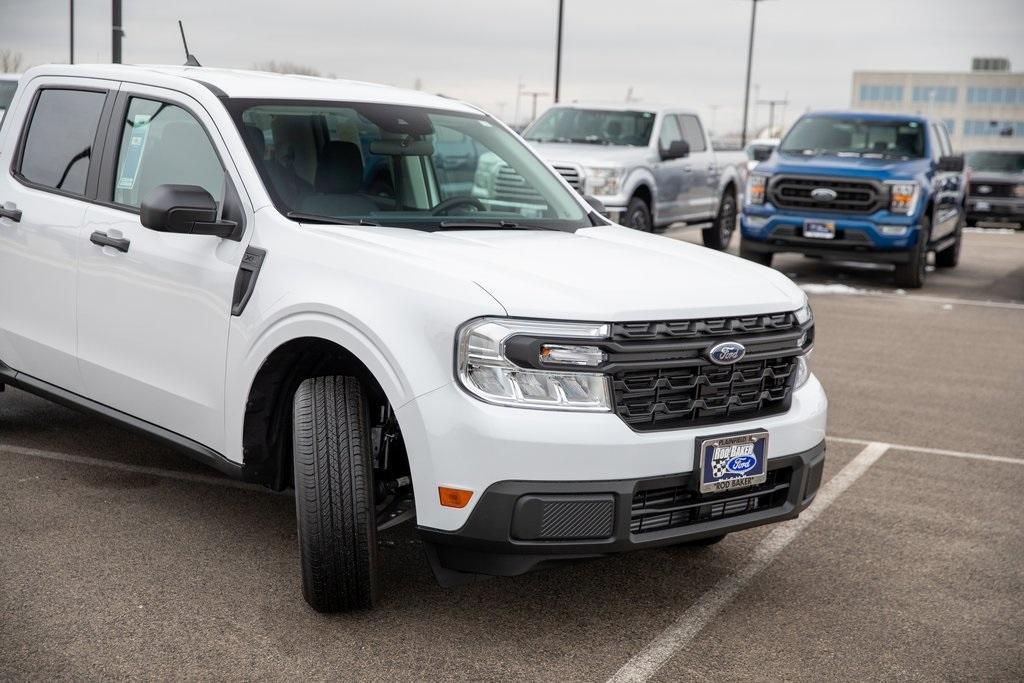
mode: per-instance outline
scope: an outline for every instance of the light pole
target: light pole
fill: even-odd
[[[538,97],[548,95],[548,93],[540,91],[535,91],[523,90],[521,94],[532,97],[532,113],[530,122],[536,120],[537,112],[537,107]]]
[[[558,104],[560,97],[561,63],[564,5],[564,0],[558,0],[558,13],[557,26],[556,49],[555,77],[554,88],[554,102]],[[537,103],[535,98],[534,103]]]
[[[116,64],[120,64],[122,60],[121,40],[124,33],[122,26],[122,0],[112,0],[112,63]]]
[[[74,0],[69,0],[69,64],[74,64]]]
[[[755,31],[757,3],[765,0],[751,0],[752,8],[748,47],[747,64],[744,95],[743,120],[742,125],[741,146],[745,147],[747,140],[747,120],[749,105],[750,86],[752,66],[752,55]]]

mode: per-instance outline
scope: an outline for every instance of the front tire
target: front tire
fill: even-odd
[[[360,381],[353,377],[334,376],[306,379],[297,389],[293,404],[293,453],[297,520],[304,598],[316,611],[329,612],[371,608],[378,598],[378,563],[373,491],[373,473],[368,422],[368,400]]]
[[[954,243],[941,251],[936,252],[935,257],[935,264],[936,268],[952,268],[957,266],[959,262],[962,242],[962,232],[965,220],[961,212],[961,218],[955,230],[955,239]]]
[[[921,288],[925,281],[927,273],[928,244],[930,240],[930,219],[922,216],[919,232],[918,242],[911,252],[909,262],[896,264],[895,271],[895,282],[900,288],[913,289]]]
[[[702,231],[703,243],[705,247],[721,251],[727,249],[735,230],[737,218],[737,208],[736,199],[732,191],[727,191],[721,200],[718,213],[712,225]]]
[[[773,259],[773,253],[756,251],[747,246],[746,241],[741,238],[739,252],[740,257],[746,259],[764,266],[770,267]]]
[[[653,222],[650,209],[645,201],[639,197],[633,197],[627,206],[624,222],[625,226],[642,231],[648,232],[652,231],[653,226]]]

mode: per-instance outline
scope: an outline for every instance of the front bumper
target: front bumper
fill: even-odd
[[[818,215],[777,210],[770,204],[756,207],[746,207],[741,218],[741,234],[748,249],[766,253],[793,252],[816,256],[885,263],[907,263],[920,233],[916,216],[904,216],[882,211],[867,215],[829,214]],[[820,220],[835,223],[836,238],[828,240],[803,237],[803,225],[806,220]],[[905,228],[905,232],[896,236],[881,232],[883,226]]]
[[[966,217],[971,222],[981,221],[1024,223],[1024,200],[1016,199],[969,197],[966,204]]]
[[[485,491],[500,481],[564,482],[634,480],[674,476],[694,470],[695,443],[702,438],[736,432],[764,430],[769,432],[768,461],[809,450],[824,440],[827,415],[827,399],[819,381],[812,375],[804,386],[793,393],[790,408],[784,413],[730,423],[661,431],[635,432],[615,413],[579,413],[506,407],[488,404],[473,398],[452,382],[399,407],[396,412],[408,453],[416,499],[416,513],[419,526],[445,532],[459,531],[466,524]],[[475,492],[467,506],[459,509],[440,505],[437,489],[441,485]]]
[[[519,575],[543,564],[680,543],[793,518],[811,503],[821,483],[826,448],[823,441],[805,451],[768,460],[768,482],[754,488],[701,496],[690,488],[690,473],[643,479],[562,482],[502,481],[488,487],[464,526],[455,532],[419,527],[420,536],[427,542],[430,559],[441,583],[456,583],[462,574]]]

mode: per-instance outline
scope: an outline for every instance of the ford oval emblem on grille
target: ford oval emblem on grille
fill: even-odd
[[[729,341],[720,343],[712,347],[708,352],[709,359],[714,363],[721,365],[727,365],[735,363],[742,359],[746,352],[745,347],[741,344]]]
[[[834,201],[838,196],[837,192],[829,188],[817,188],[811,191],[810,195],[814,200],[823,202]]]
[[[992,187],[988,185],[980,185],[977,189],[978,193],[983,194],[988,194],[992,192]]]

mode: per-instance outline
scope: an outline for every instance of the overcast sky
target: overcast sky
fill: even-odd
[[[204,65],[247,68],[270,59],[304,64],[329,75],[412,87],[418,78],[424,89],[472,101],[505,118],[513,118],[519,79],[527,90],[553,91],[556,0],[175,0],[171,2],[124,0],[125,63],[183,63],[176,19],[184,20],[190,47]],[[1017,71],[1024,69],[1024,0],[769,0],[759,3],[753,77],[761,98],[789,98],[787,120],[810,108],[848,106],[852,70],[966,70],[973,55],[1008,56]],[[562,100],[624,100],[629,88],[641,102],[666,102],[698,108],[720,133],[740,126],[750,0],[566,0]],[[21,51],[27,65],[68,61],[68,0],[0,0],[0,47]],[[110,61],[110,0],[76,0],[76,62]],[[521,118],[529,114],[529,98],[520,102]],[[766,106],[755,114],[762,125],[768,119]]]

